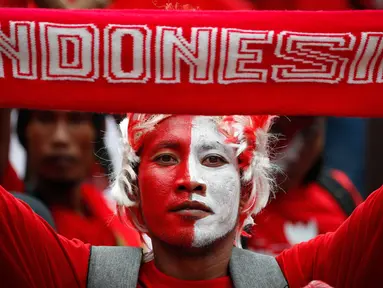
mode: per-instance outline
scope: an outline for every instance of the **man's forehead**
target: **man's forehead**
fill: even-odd
[[[175,142],[183,140],[189,141],[197,141],[205,145],[211,145],[215,146],[218,142],[225,144],[225,138],[218,130],[217,124],[213,121],[212,117],[202,116],[176,115],[178,116],[172,116],[165,119],[156,125],[155,129],[151,131],[145,141],[146,142],[153,142],[150,144],[166,143]]]
[[[156,135],[170,134],[181,135],[178,133],[182,133],[183,135],[190,134],[194,131],[198,131],[201,133],[206,134],[205,137],[218,135],[218,129],[216,124],[211,117],[203,116],[175,115],[177,116],[172,116],[164,120],[157,124],[153,132],[157,132]]]

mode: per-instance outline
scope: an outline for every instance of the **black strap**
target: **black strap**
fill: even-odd
[[[324,171],[319,177],[317,181],[320,186],[321,186],[329,192],[334,198],[343,210],[347,215],[347,216],[351,215],[355,208],[356,208],[356,204],[351,195],[349,191],[345,188],[335,179],[331,176],[330,171]]]

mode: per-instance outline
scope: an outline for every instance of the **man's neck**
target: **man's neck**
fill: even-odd
[[[229,239],[223,239],[218,241],[211,246],[204,248],[176,248],[170,245],[155,241],[153,242],[154,258],[155,265],[162,273],[175,278],[185,280],[207,280],[227,276],[228,274],[228,268],[233,246],[233,241],[226,241]]]
[[[82,211],[81,194],[81,183],[58,183],[47,181],[40,181],[36,186],[35,191],[37,195],[48,207],[57,206],[80,212]]]

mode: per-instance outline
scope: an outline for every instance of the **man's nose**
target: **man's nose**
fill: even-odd
[[[206,184],[201,181],[192,181],[189,179],[181,179],[177,181],[176,186],[177,192],[180,192],[195,193],[203,196],[206,195]]]
[[[52,144],[57,147],[63,147],[69,145],[70,139],[69,131],[67,126],[65,123],[59,122],[56,126],[52,136]]]

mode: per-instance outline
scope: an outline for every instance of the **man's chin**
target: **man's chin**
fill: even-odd
[[[80,184],[81,184],[82,181],[77,178],[63,175],[57,176],[59,175],[50,175],[47,177],[42,177],[41,181],[42,180],[47,184],[53,186],[57,186],[61,190],[66,189],[70,189]]]
[[[228,235],[226,234],[222,236],[220,235],[218,236],[210,231],[206,231],[205,237],[197,239],[196,240],[194,230],[192,236],[189,234],[184,234],[175,232],[174,234],[170,235],[163,235],[160,239],[168,245],[169,245],[179,249],[186,250],[190,251],[194,253],[198,251],[203,251],[206,249],[210,249],[211,246],[218,242],[223,238]]]

